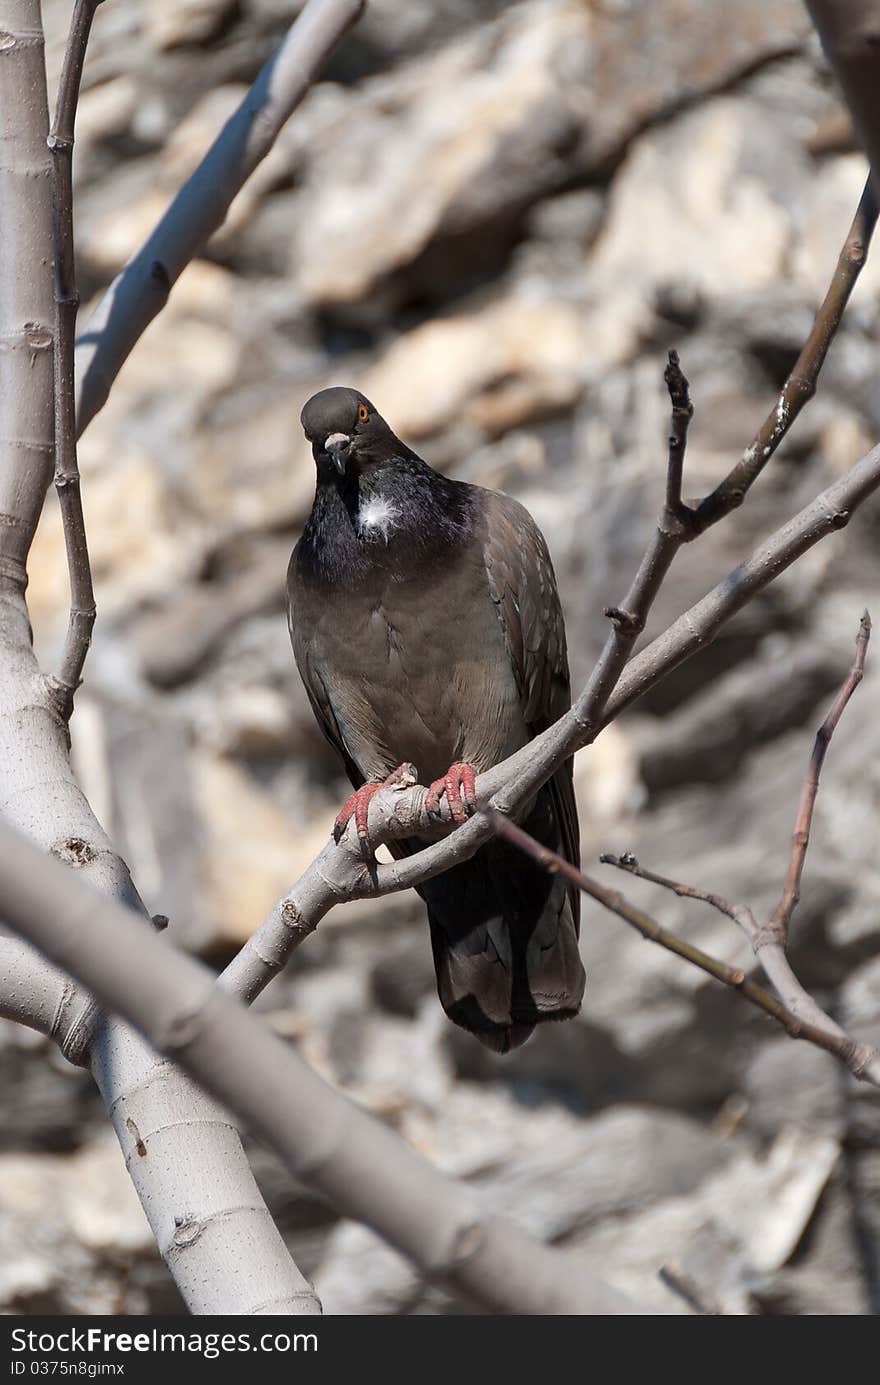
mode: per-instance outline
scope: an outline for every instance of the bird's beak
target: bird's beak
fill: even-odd
[[[345,474],[347,462],[350,450],[351,439],[348,435],[341,433],[333,433],[327,437],[324,443],[324,449],[330,457],[337,471],[341,476]]]

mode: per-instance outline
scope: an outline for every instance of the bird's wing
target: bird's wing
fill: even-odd
[[[336,717],[327,690],[318,670],[308,641],[303,634],[302,623],[297,617],[297,608],[295,579],[293,575],[293,559],[288,577],[288,624],[295,660],[315,718],[324,736],[342,760],[353,787],[358,788],[364,783],[365,778],[352,757]]]
[[[491,595],[495,604],[519,689],[524,719],[533,737],[556,720],[570,707],[570,682],[564,624],[554,572],[545,539],[527,510],[509,496],[486,491],[484,557]]]
[[[491,596],[495,604],[520,693],[523,716],[532,737],[554,723],[571,706],[570,682],[564,621],[551,559],[542,533],[526,509],[511,497],[486,491],[484,556]],[[579,827],[573,784],[573,765],[571,761],[554,776],[551,785],[567,860],[579,865]],[[574,890],[572,900],[577,915],[580,894]]]

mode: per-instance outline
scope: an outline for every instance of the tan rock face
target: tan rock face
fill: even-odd
[[[447,47],[394,79],[378,78],[359,96],[355,121],[331,120],[317,129],[306,159],[304,200],[309,216],[295,229],[295,265],[299,286],[307,299],[321,306],[356,300],[425,254],[432,242],[497,233],[497,221],[515,217],[521,207],[562,185],[573,166],[585,176],[616,155],[641,124],[690,95],[721,85],[760,53],[789,50],[806,26],[794,0],[768,5],[752,0],[720,14],[696,0],[677,6],[673,28],[664,10],[647,0],[619,7],[590,6],[575,0],[537,0],[513,7],[490,26]]]
[[[214,943],[241,943],[320,850],[329,838],[331,821],[316,822],[311,830],[297,832],[280,807],[231,761],[208,756],[197,756],[193,762],[195,797],[204,832],[202,863],[206,910]]]
[[[184,44],[198,44],[214,38],[238,9],[238,0],[149,0],[146,9],[146,32],[158,50],[169,50]]]
[[[580,315],[564,302],[513,300],[491,304],[480,312],[458,315],[425,325],[401,337],[364,377],[362,387],[400,435],[416,437],[436,431],[463,416],[490,433],[502,432],[534,415],[571,406],[582,388],[582,367],[587,355],[587,328]]]
[[[669,280],[670,274],[702,292],[714,294],[737,293],[774,282],[782,268],[789,244],[790,222],[783,194],[743,169],[743,155],[749,141],[751,116],[740,103],[722,99],[708,104],[671,130],[659,130],[638,142],[616,181],[606,223],[591,260],[593,272],[603,276],[636,276],[644,293]]]

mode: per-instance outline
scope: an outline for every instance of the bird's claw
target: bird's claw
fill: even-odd
[[[475,786],[476,772],[475,768],[471,763],[454,762],[443,777],[434,781],[428,789],[425,800],[425,807],[428,812],[435,813],[439,812],[441,795],[445,795],[454,822],[459,825],[465,821],[469,815],[477,809]]]
[[[366,783],[351,794],[335,819],[333,827],[333,837],[336,844],[340,842],[353,816],[355,821],[355,827],[362,854],[366,860],[372,859],[373,851],[368,829],[368,817],[369,805],[375,794],[385,787],[406,788],[418,782],[417,772],[411,763],[403,762],[382,781]]]

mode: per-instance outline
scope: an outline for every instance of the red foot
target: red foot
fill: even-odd
[[[366,783],[349,796],[334,822],[333,831],[334,842],[339,843],[351,820],[354,815],[357,835],[364,855],[368,858],[373,854],[368,832],[368,812],[370,801],[379,790],[387,786],[407,787],[418,782],[416,770],[410,762],[403,762],[382,781]]]
[[[438,812],[440,796],[445,794],[453,820],[458,824],[464,823],[470,812],[476,811],[477,806],[475,790],[476,769],[471,763],[454,762],[447,771],[445,776],[435,781],[430,785],[425,800],[425,807],[430,812]]]

